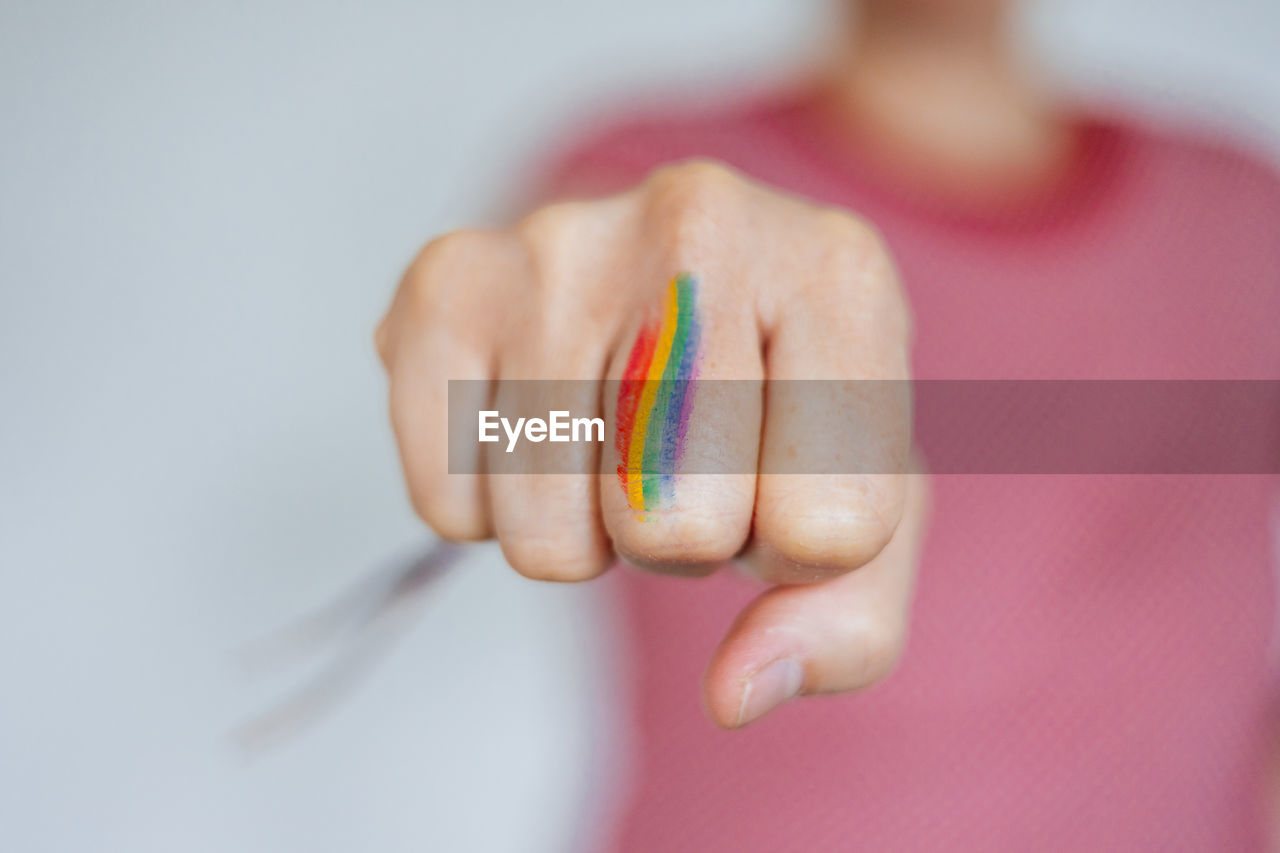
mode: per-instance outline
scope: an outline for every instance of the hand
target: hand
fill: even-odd
[[[598,576],[618,557],[643,569],[697,576],[737,558],[770,585],[735,621],[710,663],[703,688],[709,714],[722,727],[742,726],[793,696],[859,689],[890,672],[903,645],[925,503],[923,476],[908,474],[910,406],[874,406],[875,474],[756,474],[787,469],[786,457],[842,433],[847,415],[837,407],[802,407],[781,399],[785,379],[907,379],[910,342],[910,314],[886,251],[873,230],[851,215],[776,193],[713,163],[690,162],[658,170],[629,192],[600,200],[561,202],[537,209],[510,230],[453,232],[428,243],[407,272],[375,338],[390,380],[390,410],[410,497],[417,512],[440,536],[457,541],[497,537],[512,568],[532,579],[575,582]],[[635,433],[665,417],[684,460],[725,458],[746,460],[731,472],[655,478],[635,434],[582,446],[601,476],[450,474],[447,443],[448,379],[489,381],[499,409],[518,402],[519,379],[690,378],[769,381],[761,407],[733,407],[709,393],[687,408],[622,394],[611,414]]]

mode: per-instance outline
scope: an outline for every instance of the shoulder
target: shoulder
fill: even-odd
[[[1137,159],[1156,177],[1175,185],[1189,202],[1237,206],[1238,214],[1259,213],[1271,217],[1273,222],[1280,219],[1280,175],[1272,159],[1260,144],[1250,144],[1221,131],[1195,126],[1176,126],[1147,121],[1131,123],[1125,128],[1134,149],[1141,154]]]

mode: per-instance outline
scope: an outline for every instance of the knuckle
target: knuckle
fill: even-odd
[[[445,233],[428,242],[419,253],[410,269],[411,274],[415,273],[428,278],[434,273],[453,267],[483,253],[488,247],[493,235],[480,229],[464,228]]]
[[[876,229],[868,222],[846,211],[835,208],[825,208],[818,211],[816,231],[822,236],[818,243],[820,254],[819,263],[839,281],[863,283],[868,279],[873,279],[888,266],[888,253],[882,238]]]
[[[832,503],[821,508],[798,513],[790,512],[774,514],[772,521],[758,520],[761,536],[769,548],[785,561],[793,566],[812,570],[819,577],[836,574],[862,566],[874,559],[888,543],[893,532],[879,515],[866,509],[841,509]]]
[[[647,220],[668,240],[670,250],[678,254],[684,250],[705,246],[723,232],[726,221],[736,208],[744,183],[738,175],[726,167],[710,161],[691,161],[662,168],[651,177],[647,197]]]
[[[817,209],[818,229],[830,240],[844,243],[867,254],[884,253],[884,241],[877,229],[867,220],[845,209],[837,207],[825,207]]]
[[[475,229],[460,229],[437,237],[424,246],[406,272],[402,285],[409,311],[414,319],[420,321],[433,317],[444,300],[451,282],[456,281],[466,267],[484,258],[492,236]]]
[[[462,506],[462,502],[440,499],[428,490],[417,488],[410,488],[410,502],[416,515],[443,539],[459,542],[479,541],[488,537],[489,533],[485,520],[479,513],[473,512]]]
[[[824,274],[817,279],[829,283],[874,317],[881,328],[901,329],[903,336],[910,337],[912,320],[906,294],[900,285],[891,255],[880,232],[869,222],[837,207],[819,210],[817,231],[824,236],[818,243],[820,252],[818,264]]]
[[[656,523],[627,522],[615,536],[614,543],[620,555],[628,562],[641,567],[659,570],[676,566],[694,566],[723,563],[733,559],[741,549],[747,535],[730,519],[723,516],[683,511],[666,516]]]
[[[530,534],[523,531],[517,533],[504,532],[499,538],[504,556],[508,563],[517,573],[532,580],[556,582],[577,582],[593,578],[603,571],[606,561],[603,555],[584,542],[564,536]]]
[[[411,327],[427,325],[438,316],[442,301],[445,297],[443,290],[444,277],[428,274],[424,271],[406,279],[404,287],[404,313]]]
[[[562,201],[542,206],[527,214],[517,225],[516,230],[527,246],[533,249],[540,249],[564,242],[572,236],[579,228],[589,203],[578,201]]]
[[[650,192],[654,194],[669,192],[714,196],[732,191],[743,182],[742,178],[731,168],[717,161],[701,158],[696,158],[661,166],[652,173],[649,182]]]
[[[537,293],[543,313],[556,314],[562,310],[571,310],[578,300],[578,290],[589,276],[583,275],[588,259],[584,246],[595,232],[590,214],[592,202],[556,202],[535,210],[523,219],[516,229],[522,243],[531,275],[531,284]]]

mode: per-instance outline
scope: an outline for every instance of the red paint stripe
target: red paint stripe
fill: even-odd
[[[617,473],[625,490],[628,483],[627,471],[625,466],[631,441],[637,405],[655,352],[659,329],[656,323],[642,328],[630,354],[620,385],[617,404],[617,416],[616,447],[620,461],[617,467]]]

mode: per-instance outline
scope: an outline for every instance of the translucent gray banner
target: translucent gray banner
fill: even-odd
[[[451,473],[534,473],[733,474],[884,474],[903,470],[911,443],[920,448],[931,472],[941,474],[1280,474],[1280,380],[1073,380],[755,381],[701,380],[661,382],[523,380],[497,383],[453,380],[449,384],[449,469]]]

